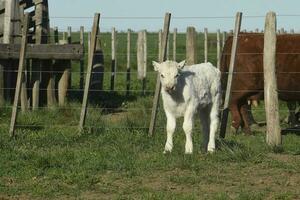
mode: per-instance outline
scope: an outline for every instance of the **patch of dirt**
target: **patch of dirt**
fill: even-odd
[[[126,120],[126,119],[128,115],[128,113],[124,112],[117,112],[119,113],[114,113],[103,116],[103,120],[104,119],[112,123],[116,123]]]
[[[268,157],[269,157],[275,160],[288,163],[293,163],[298,162],[300,165],[300,156],[295,155],[279,154],[270,153],[269,155],[268,153]]]

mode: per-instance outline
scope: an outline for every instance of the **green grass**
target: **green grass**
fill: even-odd
[[[107,92],[102,94],[100,101],[91,103],[88,110],[85,132],[79,133],[77,128],[80,112],[80,100],[75,98],[64,107],[50,110],[44,108],[34,112],[20,113],[18,117],[17,138],[11,139],[8,134],[8,128],[11,112],[10,107],[0,109],[0,199],[152,199],[252,199],[299,199],[300,171],[300,141],[298,136],[291,134],[283,137],[283,146],[279,149],[269,148],[265,143],[265,136],[263,132],[255,132],[254,136],[234,135],[228,134],[225,140],[217,139],[217,151],[213,154],[207,154],[201,151],[202,138],[199,124],[197,123],[193,134],[194,146],[194,155],[184,155],[184,136],[180,122],[176,131],[174,141],[174,150],[171,154],[163,155],[163,150],[165,139],[165,119],[161,106],[159,112],[155,137],[148,137],[147,130],[151,113],[149,109],[152,105],[152,95],[143,96],[139,93],[133,93],[127,98],[123,92]],[[150,48],[154,55],[158,55],[155,47],[157,34],[149,33]],[[178,41],[178,52],[184,52],[185,34],[179,34]],[[256,119],[264,121],[263,107],[262,105],[254,111]],[[104,52],[109,52],[109,34],[103,34],[103,38]],[[119,52],[125,51],[125,34],[120,34]],[[124,77],[118,75],[116,88],[120,90],[124,87]],[[119,57],[119,71],[125,71],[126,59]],[[149,90],[153,90],[156,76],[147,79]],[[105,70],[109,72],[110,66],[109,55],[105,55]],[[140,81],[133,79],[132,86],[134,90],[140,89]],[[74,72],[73,88],[78,88],[78,78]],[[105,79],[105,89],[109,88],[109,75]],[[282,104],[281,117],[284,117],[286,107]],[[154,57],[149,59],[148,70],[152,72],[151,61]],[[104,107],[115,107],[114,112]],[[73,70],[77,70],[78,64],[74,63]],[[216,61],[211,56],[210,60]]]

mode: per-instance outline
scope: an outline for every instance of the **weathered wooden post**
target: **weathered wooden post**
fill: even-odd
[[[38,109],[40,102],[40,97],[42,97],[46,96],[47,86],[49,86],[49,73],[43,72],[42,73],[43,70],[50,71],[49,66],[49,61],[43,61],[35,59],[32,62],[32,80],[33,84],[32,95],[32,109],[34,110]],[[49,26],[48,2],[47,0],[40,0],[38,1],[34,1],[35,7],[35,13],[34,17],[35,27],[35,43],[38,44],[47,44],[48,42],[48,37],[50,29]],[[53,95],[52,91],[47,93]],[[43,80],[43,84],[41,84],[41,80]],[[40,88],[41,86],[42,90],[40,92]]]
[[[59,43],[59,38],[58,27],[55,27],[54,30],[54,43],[57,44]]]
[[[115,86],[116,74],[117,63],[116,54],[116,31],[114,27],[112,28],[111,39],[111,54],[112,52],[111,58],[112,56],[111,65],[111,91],[114,91]]]
[[[235,27],[231,52],[230,64],[229,68],[227,84],[226,92],[223,109],[221,121],[220,132],[220,137],[223,138],[225,137],[227,125],[229,110],[229,106],[231,97],[232,83],[234,70],[236,58],[237,49],[238,45],[238,38],[240,30],[242,17],[242,13],[240,12],[239,11],[236,15]]]
[[[67,93],[70,86],[69,87],[70,82],[71,64],[70,60],[56,60],[54,66],[58,71],[62,71],[61,75],[58,82],[58,102],[59,106],[65,106],[67,102]],[[66,40],[60,40],[59,43],[61,45],[67,44],[69,42]]]
[[[263,58],[264,70],[264,98],[266,114],[267,128],[266,141],[268,145],[272,146],[276,146],[281,145],[281,132],[279,114],[278,97],[276,75],[276,40],[277,42],[276,35],[276,14],[273,12],[269,12],[266,16],[265,26],[264,41],[264,54]]]
[[[227,35],[225,31],[222,33],[222,50],[224,48],[226,40],[226,35]]]
[[[205,63],[208,62],[208,29],[206,28],[204,28],[204,61]]]
[[[22,32],[22,36],[20,53],[19,62],[17,79],[15,95],[14,96],[14,101],[13,105],[12,112],[10,127],[9,132],[12,137],[15,136],[15,127],[17,116],[17,109],[19,101],[21,89],[22,80],[23,76],[23,70],[25,65],[26,59],[27,39],[28,28],[29,20],[29,15],[30,14],[26,13],[24,18],[25,18]]]
[[[176,54],[177,40],[177,28],[174,28],[173,37],[173,61],[176,61]]]
[[[5,2],[4,9],[4,13],[2,13],[3,21],[3,28],[2,32],[3,32],[2,42],[6,44],[15,44],[20,43],[20,38],[18,37],[21,33],[21,28],[20,9],[19,4],[17,1],[13,0],[8,0],[4,1]],[[5,77],[5,79],[3,79],[3,87],[1,88],[4,88],[4,82],[6,82],[6,87],[8,88],[6,91],[8,99],[12,99],[13,98],[14,86],[15,81],[17,77],[16,78],[16,73],[13,71],[17,70],[17,60],[11,59],[9,60],[4,62],[5,66],[3,66],[3,70],[2,71],[0,67],[0,72],[1,76]],[[6,78],[4,75],[4,70],[9,69],[7,74],[6,72]],[[3,101],[3,102],[0,102],[4,104],[4,97],[4,96],[2,97]]]
[[[150,123],[149,128],[149,134],[151,137],[154,133],[155,124],[156,124],[157,111],[159,104],[159,98],[161,90],[161,88],[160,77],[158,73],[156,84],[155,95],[154,94],[153,105],[151,115]],[[158,62],[162,62],[166,60],[167,54],[167,43],[169,34],[169,30],[171,15],[171,13],[166,13],[164,21],[164,29],[162,37],[162,54],[161,58],[163,58]]]
[[[158,59],[159,61],[163,59],[160,57],[162,56],[162,52],[161,54],[162,50],[162,30],[160,29],[158,33]]]
[[[130,89],[130,84],[131,76],[130,72],[131,74],[131,68],[130,70],[131,66],[131,31],[132,30],[128,29],[127,36],[127,63],[126,80],[126,95],[128,96],[130,92],[129,93]]]
[[[29,107],[28,102],[27,87],[26,77],[24,73],[22,73],[22,76],[21,89],[20,99],[21,103],[21,110],[23,113],[27,111],[28,111]],[[24,66],[25,69],[26,66]],[[27,64],[23,64],[25,65]]]
[[[88,55],[90,55],[90,51],[91,43],[90,45],[91,41],[91,32],[88,32]]]
[[[196,31],[194,27],[189,27],[187,28],[186,41],[186,61],[187,65],[192,65],[196,63],[197,63],[197,35]]]
[[[148,58],[147,49],[147,31],[145,30],[143,31],[143,35],[144,41],[143,39],[144,53],[144,76],[142,86],[143,95],[146,95],[146,81],[147,65],[147,56]]]
[[[142,81],[142,95],[145,95],[146,79],[147,61],[147,46],[146,31],[144,30],[139,32],[138,32],[137,51],[137,56],[138,74],[138,79]]]
[[[80,91],[81,90],[83,89],[84,79],[84,59],[83,57],[80,61],[80,85],[79,83],[80,87]],[[84,28],[82,25],[80,28],[80,44],[83,45],[84,48]]]
[[[217,68],[220,69],[221,55],[221,42],[220,33],[220,29],[218,29],[217,32]]]
[[[72,43],[72,29],[69,25],[68,27],[67,36],[67,43],[70,44]],[[69,82],[68,87],[69,87],[68,89],[72,88],[72,65],[70,60],[70,67],[69,80],[68,80]]]
[[[67,35],[68,44],[71,44],[72,42],[72,27],[68,26],[67,30],[68,28]]]
[[[167,58],[165,59],[169,60],[170,52],[170,37],[168,38],[167,47]]]
[[[79,124],[79,130],[82,131],[84,127],[86,115],[87,108],[88,102],[88,97],[91,80],[91,76],[93,61],[94,56],[96,48],[97,40],[97,36],[99,32],[99,26],[100,14],[98,13],[96,13],[94,17],[93,28],[91,35],[91,44],[90,53],[88,59],[87,73],[86,74],[85,85],[83,99],[81,112]]]
[[[49,71],[48,70],[49,75],[48,77],[49,79],[48,78],[47,91],[47,104],[49,108],[52,108],[56,106],[57,102],[55,95],[55,77],[53,71],[52,61],[48,61],[50,62],[44,62],[45,64],[47,63]]]

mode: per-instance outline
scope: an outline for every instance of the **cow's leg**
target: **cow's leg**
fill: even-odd
[[[251,117],[253,118],[251,111],[251,107],[246,103],[242,105],[241,106],[240,112],[244,123],[243,124],[243,130],[245,133],[250,135],[252,133],[250,128],[251,122]],[[251,114],[251,116],[249,116],[249,111]]]
[[[167,132],[167,140],[165,146],[164,153],[171,152],[173,148],[173,135],[175,131],[176,125],[176,120],[175,116],[170,113],[166,111],[167,123],[167,128],[166,126]]]
[[[196,109],[189,105],[186,111],[184,116],[183,129],[185,133],[186,136],[185,151],[186,154],[191,154],[193,151],[192,134],[193,123],[194,109]],[[192,103],[191,104],[192,106]]]
[[[218,118],[219,110],[219,96],[215,97],[215,98],[211,107],[210,114],[210,125],[209,136],[209,140],[207,150],[209,152],[213,152],[215,149],[215,135],[217,131],[219,122],[219,116]]]
[[[204,107],[206,108],[199,109],[199,114],[201,122],[201,124],[203,135],[203,148],[205,152],[207,151],[208,147],[209,139],[210,125],[210,121],[209,112],[210,106],[208,107]]]
[[[240,113],[239,108],[237,103],[232,103],[230,107],[232,118],[232,124],[231,122],[232,127],[235,129],[235,133],[234,131],[235,135],[237,133],[240,126],[241,126],[242,120]]]
[[[296,114],[297,102],[293,101],[289,101],[288,100],[287,105],[289,111],[288,122],[292,128],[293,127],[297,124]]]
[[[248,113],[249,121],[250,126],[254,124],[259,124],[255,121],[252,111],[252,106],[250,105],[246,105],[247,113]]]

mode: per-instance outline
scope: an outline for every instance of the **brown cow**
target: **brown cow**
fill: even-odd
[[[236,62],[233,78],[232,93],[231,101],[229,106],[232,116],[232,126],[237,130],[241,126],[246,133],[251,133],[250,127],[251,123],[251,116],[249,116],[247,101],[250,100],[257,100],[263,98],[264,81],[263,72],[263,51],[264,35],[257,33],[241,33],[238,40],[238,44]],[[288,35],[277,35],[276,64],[277,82],[280,99],[285,101],[294,102],[300,100],[300,34],[290,34]],[[227,82],[227,74],[229,67],[231,49],[233,37],[229,36],[226,41],[223,51],[221,61],[222,83],[223,91],[225,91]],[[294,109],[292,106],[288,108]]]

